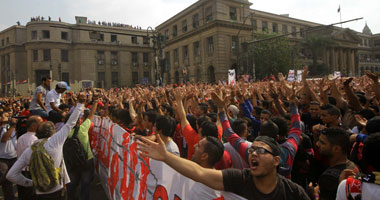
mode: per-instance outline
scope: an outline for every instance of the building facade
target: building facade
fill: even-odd
[[[76,24],[71,24],[53,21],[32,21],[23,26],[13,26],[1,32],[0,37],[1,44],[0,48],[1,86],[1,93],[9,95],[16,93],[27,94],[39,84],[42,77],[49,76],[55,81],[66,81],[75,92],[84,86],[88,86],[108,88],[134,85],[142,81],[149,82],[153,80],[154,59],[151,41],[147,34],[147,30],[143,30],[124,26],[113,26],[108,24],[88,23],[86,17],[76,17]]]
[[[190,6],[156,27],[156,38],[161,38],[155,42],[151,39],[152,31],[138,29],[123,25],[113,25],[109,23],[88,21],[86,17],[76,17],[76,24],[70,24],[58,21],[32,21],[23,26],[18,25],[10,27],[0,32],[0,94],[7,95],[18,93],[25,94],[31,92],[39,83],[42,76],[51,76],[54,81],[66,81],[76,91],[91,82],[92,86],[106,88],[126,86],[131,86],[143,82],[154,83],[159,75],[164,83],[177,83],[187,81],[197,81],[214,82],[227,79],[227,70],[233,68],[237,70],[238,74],[248,74],[255,75],[255,66],[249,49],[245,44],[253,44],[257,42],[256,34],[267,33],[277,35],[285,35],[293,45],[297,45],[310,34],[317,34],[331,39],[335,43],[324,50],[318,57],[318,63],[322,63],[328,68],[329,72],[339,71],[344,75],[350,76],[363,75],[365,70],[380,71],[380,34],[373,34],[367,24],[361,32],[325,25],[281,15],[251,9],[252,4],[247,0],[199,0]],[[303,66],[313,63],[310,52],[301,48],[298,53]]]
[[[359,33],[352,30],[329,26],[293,18],[288,15],[278,15],[249,8],[253,4],[246,0],[200,0],[155,28],[166,38],[162,56],[165,60],[163,72],[166,82],[197,81],[215,82],[217,80],[227,80],[227,69],[234,68],[242,72],[250,71],[250,66],[244,66],[241,59],[244,55],[242,44],[255,41],[255,33],[266,33],[286,36],[292,44],[297,44],[305,38],[307,34],[318,34],[329,38],[334,41],[334,45],[326,48],[318,58],[318,63],[324,63],[331,72],[340,71],[343,75],[352,76],[363,74],[364,70],[379,70],[380,46],[379,34],[373,35],[367,26],[363,32]],[[301,48],[299,53],[303,64],[311,64],[312,61],[306,50]]]

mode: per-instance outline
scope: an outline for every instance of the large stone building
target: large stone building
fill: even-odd
[[[213,81],[227,78],[227,69],[236,68],[240,71],[248,71],[240,68],[248,67],[241,62],[243,54],[241,50],[241,44],[255,41],[255,34],[264,32],[272,34],[286,35],[293,44],[302,40],[311,28],[322,27],[316,33],[326,35],[334,41],[334,45],[325,50],[318,60],[326,65],[331,72],[338,71],[345,75],[359,75],[366,69],[374,71],[380,68],[380,34],[373,35],[367,26],[362,33],[336,27],[331,27],[320,24],[289,17],[289,15],[279,15],[251,9],[252,4],[247,0],[200,0],[158,26],[157,30],[166,38],[163,56],[165,60],[163,71],[166,81],[176,82],[187,80],[215,82]],[[305,53],[301,58],[304,64],[311,64],[311,58]]]
[[[153,77],[154,62],[151,41],[147,35],[147,31],[119,24],[97,23],[88,22],[86,17],[76,17],[76,23],[72,24],[56,21],[32,21],[23,26],[15,25],[0,32],[0,63],[1,73],[0,77],[2,94],[20,93],[25,94],[32,90],[40,83],[41,77],[50,76],[55,81],[67,81],[75,92],[83,86],[91,83],[94,87],[102,87],[107,88],[133,85],[140,82],[144,79],[150,82]],[[26,80],[28,84],[19,84]]]
[[[247,0],[200,0],[156,27],[157,32],[161,34],[164,46],[155,44],[147,35],[147,30],[134,29],[121,24],[113,26],[107,23],[98,23],[88,22],[85,17],[76,17],[76,24],[71,24],[54,21],[32,21],[23,26],[13,26],[0,32],[0,71],[1,94],[9,94],[16,90],[24,94],[35,88],[42,76],[50,75],[55,81],[63,80],[68,82],[74,90],[79,90],[82,86],[84,81],[93,81],[93,86],[108,88],[122,86],[130,86],[143,81],[154,82],[158,74],[163,77],[163,82],[167,83],[180,82],[187,80],[213,82],[227,79],[227,69],[234,68],[241,73],[246,72],[253,75],[255,71],[253,61],[248,62],[249,54],[243,44],[254,42],[258,33],[266,33],[282,35],[286,35],[293,45],[303,40],[310,32],[310,28],[322,28],[312,32],[331,38],[335,44],[324,50],[318,58],[318,62],[326,65],[330,72],[339,71],[344,75],[362,75],[365,70],[378,71],[380,67],[380,34],[372,34],[367,24],[361,33],[333,26],[328,26],[299,19],[292,18],[287,15],[279,15],[251,9],[252,4]],[[302,48],[299,53],[302,64],[308,64],[312,62],[310,54]],[[163,62],[158,59],[155,66],[153,46],[158,48],[156,52]],[[20,84],[16,82],[28,80],[28,84]]]

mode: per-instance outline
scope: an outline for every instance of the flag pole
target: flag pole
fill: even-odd
[[[338,10],[338,11],[340,15],[340,23],[342,29],[342,22],[341,24],[342,20],[341,9],[340,4]]]

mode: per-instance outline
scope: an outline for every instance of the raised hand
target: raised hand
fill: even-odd
[[[379,75],[377,74],[372,73],[369,71],[365,71],[365,72],[367,76],[368,77],[373,80],[373,81],[377,83],[379,78]]]
[[[214,92],[211,93],[212,99],[218,107],[219,108],[224,108],[225,106],[225,102],[222,96],[218,95]]]
[[[148,157],[156,160],[163,161],[166,159],[168,151],[167,153],[167,151],[164,143],[160,137],[160,135],[156,133],[157,141],[158,142],[154,142],[148,139],[138,135],[135,135],[135,138],[139,140],[137,142],[138,146],[137,148],[140,152],[141,150],[140,155],[143,156]]]

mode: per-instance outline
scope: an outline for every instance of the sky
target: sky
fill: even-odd
[[[0,0],[0,31],[14,25],[19,20],[23,26],[29,21],[32,16],[51,16],[52,20],[57,20],[60,16],[64,22],[75,23],[75,16],[85,16],[90,20],[116,22],[146,28],[150,26],[154,28],[179,12],[198,1],[196,0],[93,0]],[[289,14],[291,17],[323,24],[332,24],[340,21],[340,16],[337,11],[340,5],[342,21],[363,17],[361,20],[344,24],[343,27],[352,29],[361,32],[366,22],[372,31],[372,33],[380,33],[380,11],[380,0],[278,0],[248,0],[253,4],[250,8],[277,14]]]

